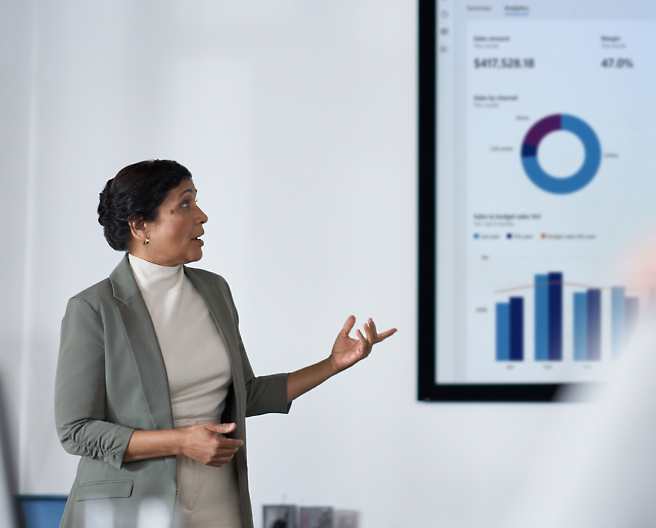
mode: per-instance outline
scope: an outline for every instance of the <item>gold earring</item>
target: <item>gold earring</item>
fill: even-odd
[[[145,245],[149,244],[149,240],[147,237],[144,243],[143,241],[143,245]]]

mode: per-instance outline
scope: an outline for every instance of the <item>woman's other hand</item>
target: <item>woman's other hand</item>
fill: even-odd
[[[183,434],[182,449],[182,454],[197,461],[209,466],[220,467],[224,464],[230,462],[236,452],[243,444],[242,440],[226,438],[218,435],[228,434],[236,429],[236,424],[232,423],[228,424],[204,423],[177,430]]]
[[[349,335],[357,319],[351,315],[346,321],[333,346],[330,358],[334,368],[338,372],[347,369],[359,361],[367,357],[370,353],[374,344],[379,343],[395,333],[398,329],[394,328],[378,334],[374,321],[370,318],[363,326],[364,334],[358,329],[356,330],[357,340]]]
[[[236,424],[232,423],[226,424],[204,423],[185,428],[165,430],[135,430],[131,437],[122,461],[124,463],[145,459],[174,455],[184,455],[204,464],[217,467],[229,462],[239,448],[243,445],[243,441],[217,436],[229,433],[236,429]]]

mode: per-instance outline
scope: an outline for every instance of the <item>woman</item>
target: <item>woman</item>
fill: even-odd
[[[327,359],[293,373],[255,377],[239,334],[238,317],[228,285],[223,278],[207,271],[183,266],[201,259],[206,216],[196,203],[196,190],[188,170],[174,161],[153,160],[124,167],[100,194],[99,219],[111,248],[128,252],[109,277],[70,299],[63,322],[56,383],[55,410],[59,438],[67,452],[82,456],[61,526],[82,528],[86,514],[99,507],[113,517],[115,526],[135,526],[140,504],[145,499],[158,498],[174,515],[174,525],[188,527],[253,527],[247,479],[245,417],[272,412],[287,413],[294,399],[367,356],[374,344],[395,333],[395,329],[378,334],[371,318],[355,339],[348,337],[356,318],[349,316]]]

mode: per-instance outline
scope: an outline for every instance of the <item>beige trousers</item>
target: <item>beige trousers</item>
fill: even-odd
[[[233,462],[217,468],[203,464],[183,455],[177,455],[177,484],[178,490],[175,506],[173,528],[242,528],[239,493],[236,469]],[[193,419],[175,420],[174,425],[176,429],[202,423],[210,422],[221,423],[216,419]]]

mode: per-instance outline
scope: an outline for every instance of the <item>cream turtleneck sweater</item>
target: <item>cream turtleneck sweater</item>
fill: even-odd
[[[129,261],[153,323],[166,368],[175,429],[205,422],[219,422],[225,406],[225,399],[232,381],[230,360],[222,338],[203,298],[185,275],[183,266],[163,267],[129,254]],[[181,528],[204,528],[209,527],[242,528],[238,481],[233,461],[218,468],[204,465],[183,455],[177,455],[177,493],[174,514],[174,526]]]
[[[213,421],[220,417],[223,411],[228,390],[232,381],[230,361],[225,345],[203,298],[184,273],[183,266],[167,267],[154,264],[130,254],[129,261],[153,323],[167,372],[173,416],[174,420],[206,418]]]

